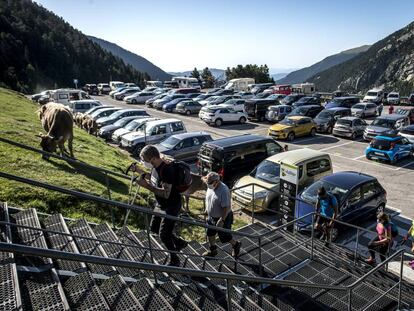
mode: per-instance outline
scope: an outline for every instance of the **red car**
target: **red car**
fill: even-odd
[[[273,93],[278,94],[290,95],[292,92],[292,86],[290,85],[276,85],[272,87],[273,91]]]

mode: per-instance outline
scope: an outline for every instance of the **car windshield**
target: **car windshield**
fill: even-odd
[[[115,122],[114,125],[117,126],[123,127],[125,125],[131,121],[131,119],[126,118],[122,118],[124,119],[121,119]]]
[[[333,112],[328,110],[323,110],[325,111],[321,111],[317,116],[317,118],[325,119],[329,119],[333,116]]]
[[[268,94],[270,93],[259,93],[261,94],[257,94],[256,97],[257,98],[261,99],[259,98],[265,98],[271,95]],[[253,90],[252,91],[253,93]]]
[[[345,189],[322,180],[318,180],[320,181],[315,182],[304,191],[302,193],[300,197],[307,202],[315,204],[317,200],[317,195],[318,191],[321,187],[325,188],[327,192],[333,194],[338,199],[339,203],[343,201],[345,197],[349,190]]]
[[[301,108],[297,108],[292,111],[291,115],[298,115],[302,116],[306,115],[306,114],[308,110],[306,107],[299,107]]]
[[[376,92],[369,92],[365,95],[370,96],[376,97],[378,93]]]
[[[391,145],[391,141],[387,140],[374,138],[371,143],[371,147],[376,148],[374,149],[385,150],[390,150]]]
[[[305,103],[309,102],[311,98],[309,97],[303,97],[296,102],[297,103]]]
[[[170,136],[170,137],[166,139],[162,142],[161,141],[160,145],[168,149],[171,149],[175,147],[181,140],[176,138],[172,136]]]
[[[281,100],[282,105],[283,104],[288,104],[292,102],[296,99],[296,96],[293,96],[289,95],[285,97]]]
[[[279,121],[279,124],[288,125],[294,125],[295,123],[294,121],[288,118],[283,119],[280,123]]]
[[[388,96],[390,98],[397,98],[400,96],[397,94],[390,93]]]
[[[140,121],[135,121],[137,120],[133,121],[129,123],[125,126],[125,130],[126,129],[130,131],[134,130],[136,128],[141,124],[143,123]]]
[[[389,128],[393,128],[394,125],[394,121],[380,118],[376,118],[372,123],[373,126],[376,126]]]
[[[275,183],[279,182],[280,170],[280,165],[277,163],[272,162],[267,160],[265,160],[259,164],[249,175],[253,177],[266,182],[274,184]]]
[[[396,110],[396,113],[399,114],[404,115],[408,115],[409,113],[409,111],[408,110],[399,108],[399,109]]]
[[[101,113],[103,114],[109,112],[107,111],[103,109],[104,110],[98,110],[92,113],[91,116],[93,118],[101,114]]]
[[[281,96],[278,94],[273,94],[271,96],[270,94],[267,98],[272,100],[276,100]]]
[[[125,111],[120,110],[122,111],[119,111],[115,112],[109,116],[109,119],[116,119],[120,117],[124,112]]]
[[[338,120],[337,120],[336,124],[339,125],[350,126],[352,125],[352,121],[350,120],[344,119],[340,119]]]
[[[354,109],[364,109],[365,105],[363,104],[357,104],[351,107]]]

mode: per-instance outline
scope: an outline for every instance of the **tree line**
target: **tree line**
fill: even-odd
[[[119,58],[101,48],[98,44],[94,43],[83,34],[61,18],[37,4],[29,0],[15,0],[11,1],[0,1],[0,85],[25,93],[30,93],[42,89],[64,87],[73,87],[73,79],[78,79],[80,84],[91,83],[107,82],[111,79],[132,82],[144,87],[145,80],[150,80],[149,75],[136,70],[131,66],[126,64]]]

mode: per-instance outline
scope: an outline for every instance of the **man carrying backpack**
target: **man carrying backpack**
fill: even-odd
[[[328,193],[324,187],[320,187],[318,191],[318,197],[316,205],[316,212],[320,214],[317,218],[316,222],[315,229],[322,231],[325,238],[325,246],[328,246],[331,238],[331,231],[333,227],[335,220],[338,214],[338,203],[336,197],[332,194]]]
[[[151,145],[146,145],[139,154],[144,163],[145,167],[151,170],[151,174],[142,173],[137,181],[139,185],[154,193],[157,202],[156,211],[165,213],[165,214],[178,217],[181,207],[181,198],[177,176],[181,175],[179,171],[179,167],[173,163],[168,163],[160,158],[160,154],[157,148]],[[153,216],[150,224],[152,232],[159,234],[161,240],[168,250],[179,251],[187,246],[188,242],[174,235],[175,220],[163,218],[157,216]],[[173,266],[179,266],[180,262],[178,255],[174,253],[170,253],[170,259],[168,265]]]

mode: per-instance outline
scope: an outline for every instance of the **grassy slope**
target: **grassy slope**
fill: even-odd
[[[106,197],[106,188],[105,179],[102,174],[80,168],[56,159],[42,160],[39,154],[5,144],[0,142],[0,171],[45,182],[63,187]],[[112,221],[109,207],[51,191],[0,178],[0,201],[7,201],[10,205],[28,208],[32,207],[46,213],[62,213],[65,217],[76,218],[84,217],[93,222]],[[36,113],[39,106],[18,93],[0,88],[0,136],[31,146],[39,148],[39,138],[34,136],[40,132],[44,132]],[[75,127],[74,132],[74,154],[77,159],[92,165],[106,168],[115,171],[125,168],[134,160],[119,150]],[[128,198],[129,183],[121,179],[110,177],[112,199],[126,202]],[[204,232],[203,228],[183,226],[182,235],[189,239],[203,240]],[[154,200],[147,192],[140,190],[140,198],[136,201],[136,205],[149,206],[148,202]],[[143,226],[142,216],[131,212],[130,223],[133,227],[138,228]],[[190,200],[190,209],[197,214],[201,212],[203,204],[199,201]],[[120,223],[124,213],[120,210],[115,210],[116,223]],[[234,228],[242,226],[247,222],[236,217]]]

